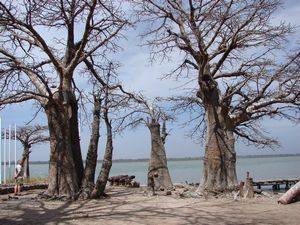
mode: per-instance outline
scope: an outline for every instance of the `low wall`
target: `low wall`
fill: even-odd
[[[42,189],[46,189],[48,188],[48,184],[46,183],[38,183],[34,184],[24,184],[22,188],[22,190],[27,190]],[[1,185],[0,188],[0,195],[14,193],[14,185]]]

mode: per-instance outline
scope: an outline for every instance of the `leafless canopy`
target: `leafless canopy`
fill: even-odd
[[[48,135],[45,134],[45,133],[48,129],[48,127],[46,126],[42,126],[38,125],[32,126],[26,125],[28,126],[18,127],[17,130],[17,136],[16,134],[17,139],[21,142],[23,146],[27,146],[27,147],[31,148],[32,145],[39,144],[46,142],[50,140]]]
[[[115,131],[121,131],[128,127],[135,127],[141,123],[148,124],[151,120],[155,120],[159,122],[172,119],[161,106],[162,99],[158,97],[152,100],[147,99],[142,93],[135,93],[135,92],[126,90],[118,79],[117,70],[119,66],[118,63],[110,61],[106,64],[99,64],[93,60],[88,59],[84,61],[88,72],[92,74],[90,81],[93,86],[93,91],[92,95],[97,98],[103,103],[102,108],[102,112],[110,111],[110,117],[112,117],[117,124]]]
[[[0,47],[0,70],[1,74],[0,85],[1,96],[0,97],[0,104],[2,107],[6,104],[15,103],[33,99],[38,101],[43,104],[47,101],[62,84],[67,79],[73,78],[73,73],[78,66],[87,59],[91,57],[98,59],[103,56],[109,51],[115,51],[118,47],[113,40],[121,36],[121,31],[128,22],[124,18],[124,14],[120,8],[121,1],[77,0],[64,0],[60,1],[50,0],[37,1],[25,0],[20,4],[16,1],[10,0],[0,1],[0,32],[1,36]]]
[[[253,143],[260,145],[275,144],[274,140],[264,137],[259,126],[262,118],[269,117],[284,117],[290,119],[299,119],[299,100],[300,88],[299,63],[300,53],[299,49],[290,49],[286,42],[288,35],[293,31],[293,27],[283,22],[275,24],[273,18],[280,5],[280,1],[276,0],[228,0],[224,1],[214,0],[197,1],[193,0],[168,0],[164,1],[156,0],[135,1],[142,20],[148,24],[148,30],[143,35],[144,43],[151,47],[153,59],[159,56],[163,58],[176,57],[182,57],[181,63],[168,76],[179,78],[183,76],[196,80],[194,88],[196,89],[199,105],[205,107],[205,99],[203,95],[203,82],[209,87],[217,88],[219,93],[218,101],[223,113],[228,113],[234,125],[236,134]],[[192,99],[189,95],[188,98],[183,98],[183,106],[188,106]]]

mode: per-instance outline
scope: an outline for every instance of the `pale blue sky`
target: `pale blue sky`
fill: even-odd
[[[178,91],[177,88],[180,84],[171,80],[163,80],[159,79],[162,74],[168,72],[172,67],[172,63],[167,63],[150,65],[148,61],[148,50],[145,48],[142,49],[136,45],[139,41],[132,29],[129,33],[127,41],[122,41],[123,51],[117,54],[117,58],[123,66],[119,69],[120,79],[128,90],[141,91],[147,96],[152,97],[159,95],[168,96]],[[291,122],[283,120],[279,121],[265,121],[265,128],[281,142],[281,147],[273,151],[266,149],[257,149],[254,147],[247,147],[242,143],[237,143],[236,148],[238,155],[261,154],[291,154],[300,153],[299,143],[300,135],[300,124],[292,124]],[[114,143],[114,159],[125,158],[148,158],[150,154],[150,134],[146,127],[141,126],[133,131],[128,130],[121,136],[116,136]],[[195,143],[184,135],[189,130],[181,128],[178,123],[170,124],[172,129],[171,134],[168,138],[166,146],[167,157],[196,157],[203,156],[203,146]],[[9,124],[13,127],[15,123],[19,126],[23,126],[33,115],[32,106],[28,103],[17,106],[8,107],[0,113],[2,120],[2,127],[8,128]],[[294,0],[285,1],[285,8],[276,14],[275,21],[285,20],[295,25],[300,26],[300,1]],[[31,157],[32,160],[49,160],[49,145],[33,146]],[[82,151],[85,159],[89,138],[89,132],[88,127],[82,127]],[[103,134],[100,140],[99,159],[102,159],[104,149],[103,144],[105,141]],[[40,124],[46,124],[45,116],[41,115],[39,118]],[[298,37],[299,41],[300,32],[298,27],[297,31],[292,39],[294,40]],[[22,149],[18,142],[18,158],[20,157]]]

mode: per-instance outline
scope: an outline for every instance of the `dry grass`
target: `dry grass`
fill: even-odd
[[[24,178],[24,184],[42,183],[47,183],[48,181],[48,179],[44,177],[32,177],[28,178]],[[6,185],[14,185],[15,183],[15,179],[13,178],[6,180]]]

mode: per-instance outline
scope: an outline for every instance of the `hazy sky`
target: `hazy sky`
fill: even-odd
[[[179,90],[175,88],[181,85],[171,80],[163,80],[159,79],[163,73],[167,72],[173,67],[168,63],[150,65],[148,61],[148,49],[136,46],[139,41],[136,33],[132,30],[130,30],[126,41],[122,41],[123,51],[117,54],[117,58],[123,66],[119,69],[120,79],[128,90],[141,91],[148,96],[167,96]],[[238,155],[260,154],[273,154],[300,153],[299,143],[300,135],[300,124],[292,124],[291,122],[283,120],[274,120],[272,121],[265,121],[265,128],[281,142],[281,147],[273,151],[268,149],[258,149],[254,147],[248,147],[241,143],[237,143],[236,148]],[[150,155],[150,133],[146,127],[141,126],[134,131],[128,130],[121,136],[116,136],[114,140],[114,158],[148,158]],[[174,123],[169,125],[172,130],[170,135],[167,140],[166,149],[168,157],[196,157],[203,156],[203,146],[194,142],[185,136],[188,129],[181,128],[178,123]],[[8,128],[10,123],[12,127],[16,124],[21,127],[32,118],[33,114],[32,106],[27,103],[21,105],[8,107],[4,110],[0,111],[0,115],[2,119],[2,128]],[[294,25],[300,26],[300,1],[296,0],[284,1],[284,8],[273,17],[275,21],[285,20]],[[41,145],[32,147],[31,160],[49,160],[49,145]],[[83,156],[85,157],[89,139],[89,131],[88,127],[82,127],[81,134]],[[102,159],[104,149],[105,135],[103,135],[100,140],[99,159]],[[35,123],[46,124],[45,116],[41,115]],[[17,149],[17,158],[21,157],[22,148],[18,142]],[[299,40],[300,28],[298,27],[296,33],[293,38]],[[14,143],[11,144],[12,157],[13,159]]]

